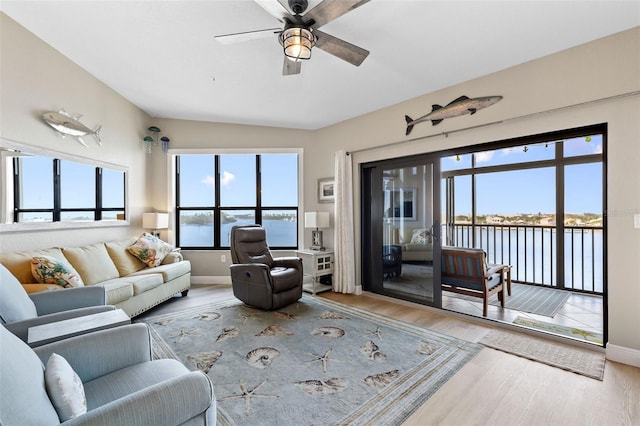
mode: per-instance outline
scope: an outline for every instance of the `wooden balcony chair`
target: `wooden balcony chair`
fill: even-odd
[[[497,294],[503,309],[505,298],[504,292],[505,272],[506,265],[487,265],[486,254],[482,249],[451,247],[443,247],[441,253],[441,282],[442,290],[482,298],[483,302],[483,317],[487,316],[489,299],[492,295]]]

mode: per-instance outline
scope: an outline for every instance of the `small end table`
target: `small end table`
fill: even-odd
[[[64,320],[32,327],[28,328],[28,337],[27,342],[32,348],[63,339],[85,334],[91,332],[115,327],[132,323],[130,317],[121,309],[112,310]]]
[[[308,284],[303,284],[303,290],[314,295],[322,292],[331,290],[333,286],[322,284],[318,281],[321,276],[331,275],[333,271],[334,254],[333,250],[317,250],[303,249],[295,252],[303,261],[303,266],[304,276],[311,277],[312,282]]]

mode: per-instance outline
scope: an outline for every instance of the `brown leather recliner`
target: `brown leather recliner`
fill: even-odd
[[[303,272],[302,260],[297,257],[285,257],[273,258],[266,242],[266,233],[263,227],[259,225],[232,226],[230,243],[232,262],[230,269],[234,296],[248,305],[267,310],[275,310],[295,302],[301,298],[302,294]]]

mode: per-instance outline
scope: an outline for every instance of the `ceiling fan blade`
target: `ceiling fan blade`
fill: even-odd
[[[283,69],[283,76],[299,74],[301,71],[301,61],[294,61],[290,59],[285,56],[284,58]]]
[[[294,19],[289,12],[285,6],[277,0],[253,0],[271,15],[277,19],[282,23],[285,23],[285,18],[291,20],[289,21],[294,21]]]
[[[215,40],[216,40],[222,44],[230,44],[242,42],[257,39],[267,38],[272,36],[281,32],[283,30],[280,28],[273,28],[269,29],[253,31],[237,33],[221,35],[214,36]]]
[[[324,0],[304,15],[305,22],[310,18],[316,22],[311,26],[315,29],[320,27],[357,8],[370,1],[371,0]]]
[[[317,37],[317,41],[315,46],[339,58],[356,66],[359,66],[366,58],[369,54],[369,51],[347,42],[343,40],[318,30],[315,30],[314,33]]]

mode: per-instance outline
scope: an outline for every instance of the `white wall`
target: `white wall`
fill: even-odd
[[[633,213],[640,213],[640,85],[640,27],[471,81],[317,131],[328,152],[325,161],[329,161],[330,151],[344,149],[353,151],[354,171],[362,163],[381,159],[470,145],[606,122],[608,126],[608,212],[608,236],[609,342],[614,345],[640,351],[640,229],[633,229]],[[504,100],[474,115],[445,120],[435,128],[429,123],[417,124],[411,135],[412,141],[406,142],[404,115],[420,116],[426,114],[434,103],[445,104],[462,95],[470,96],[503,95]],[[359,212],[359,181],[355,182],[354,211]],[[461,129],[496,122],[503,122],[465,131],[446,134]],[[635,352],[635,361],[640,363],[639,352]]]
[[[635,357],[640,348],[640,230],[633,228],[633,213],[640,213],[640,100],[638,95],[606,100],[613,96],[640,91],[640,28],[635,29],[427,95],[314,132],[307,131],[172,120],[152,120],[145,114],[1,13],[0,137],[119,164],[129,168],[129,208],[133,222],[131,226],[103,229],[60,231],[0,235],[0,251],[4,252],[62,245],[75,245],[133,235],[140,231],[140,216],[145,210],[170,210],[166,156],[157,151],[146,157],[139,145],[148,125],[156,125],[170,138],[172,148],[260,148],[287,147],[304,148],[303,177],[304,210],[333,210],[333,204],[316,204],[317,179],[333,175],[334,152],[340,149],[353,151],[354,171],[358,176],[358,164],[368,161],[432,151],[605,122],[609,124],[608,169],[608,233],[609,337],[610,345],[630,350]],[[446,103],[464,94],[468,96],[503,95],[501,102],[474,115],[445,120],[436,128],[425,122],[416,126],[411,136],[415,140],[406,143],[404,114],[419,116],[428,112],[432,103]],[[91,127],[102,123],[104,148],[90,144],[86,149],[71,139],[61,140],[40,118],[41,112],[62,107],[73,113],[84,113],[83,122]],[[190,254],[195,275],[217,275],[228,270],[228,265],[217,263],[210,252]],[[504,122],[463,132],[444,134],[458,129],[500,121]],[[356,180],[354,199],[355,212],[359,212],[359,184]],[[304,245],[310,241],[310,232],[305,232]],[[332,247],[332,240],[325,235],[327,245]]]
[[[88,228],[80,230],[55,230],[0,234],[0,251],[4,252],[67,245],[78,245],[103,240],[111,240],[131,236],[140,231],[142,213],[147,210],[145,197],[146,159],[140,145],[149,119],[146,114],[45,43],[0,12],[0,79],[0,137],[23,144],[120,165],[128,168],[129,183],[128,206],[132,225],[103,228]],[[86,148],[70,137],[63,139],[41,119],[41,114],[46,111],[56,111],[61,108],[72,114],[83,114],[81,121],[90,128],[102,125],[101,137],[104,146],[100,148],[90,135],[86,139]]]
[[[227,152],[231,150],[250,150],[285,149],[304,150],[302,158],[301,176],[312,176],[318,173],[316,158],[324,156],[324,152],[310,143],[314,134],[302,130],[255,126],[246,126],[230,124],[168,119],[157,119],[152,122],[162,130],[162,134],[170,138],[170,153],[182,150],[223,150]],[[172,212],[174,203],[168,190],[170,179],[170,157],[157,150],[151,156],[147,176],[148,181],[152,183],[147,194],[152,207],[160,211]],[[192,262],[192,274],[195,282],[211,282],[211,277],[229,276],[229,265],[231,261],[228,251],[202,251],[183,251],[184,256]],[[313,189],[305,182],[304,187],[299,189],[301,213],[317,207]],[[304,241],[309,241],[311,237],[311,230],[304,230]],[[226,262],[221,262],[220,254],[226,254]],[[166,235],[172,242],[173,235]]]

